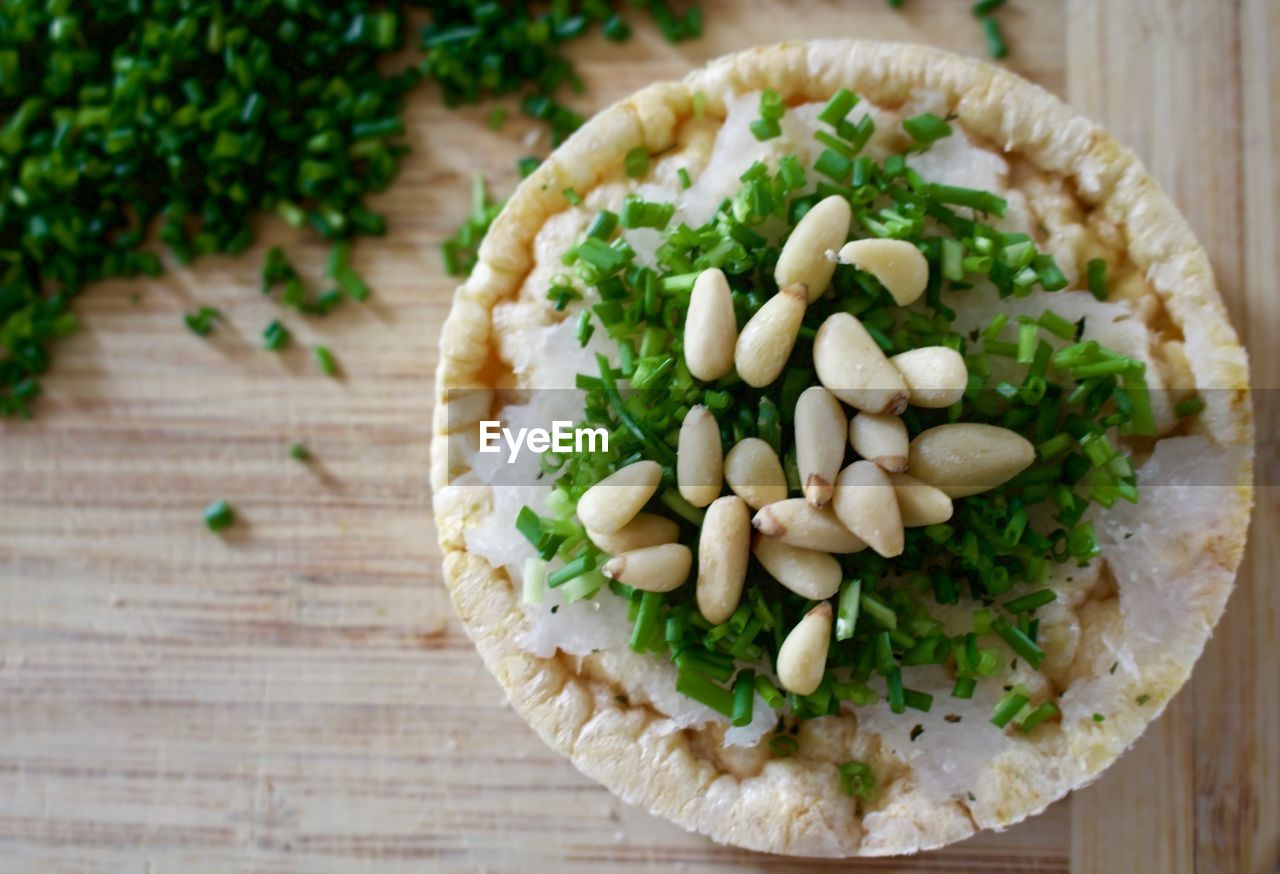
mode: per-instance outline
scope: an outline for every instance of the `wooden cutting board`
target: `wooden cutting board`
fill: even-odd
[[[379,202],[394,229],[386,239],[360,245],[357,262],[377,295],[324,320],[287,319],[298,342],[279,356],[260,351],[262,329],[280,311],[257,291],[263,246],[282,241],[313,274],[323,266],[324,247],[267,225],[256,251],[145,281],[97,286],[76,304],[84,330],[61,346],[35,423],[0,423],[0,872],[406,871],[797,871],[828,867],[723,849],[620,802],[547,749],[509,709],[454,618],[441,579],[426,478],[434,347],[455,283],[441,274],[437,244],[466,214],[469,175],[482,170],[501,194],[512,188],[524,122],[490,133],[483,110],[446,112],[433,92],[417,94],[409,112],[415,151],[397,184]],[[1212,255],[1229,307],[1252,352],[1256,387],[1277,388],[1280,171],[1274,168],[1280,136],[1280,6],[1273,0],[1021,0],[1000,13],[1013,51],[1008,64],[1102,121],[1141,154],[1184,209]],[[1023,825],[917,858],[865,862],[876,871],[1271,872],[1280,836],[1280,587],[1275,586],[1277,490],[1260,489],[1253,542],[1225,620],[1189,685],[1134,750],[1096,784]],[[589,85],[587,111],[725,52],[787,38],[854,36],[916,41],[980,55],[983,38],[962,0],[907,0],[897,13],[880,1],[704,2],[708,31],[701,41],[672,48],[646,26],[622,49],[593,39],[572,49]],[[228,318],[207,341],[187,333],[180,317],[201,303],[219,306]],[[214,497],[233,502],[240,522],[222,538],[204,530],[200,510]],[[322,377],[304,346],[322,341],[336,352],[342,377]],[[1276,434],[1276,406],[1257,392],[1263,440]],[[305,441],[317,460],[304,466],[287,456],[290,443]],[[1260,482],[1275,483],[1274,444],[1259,466]]]

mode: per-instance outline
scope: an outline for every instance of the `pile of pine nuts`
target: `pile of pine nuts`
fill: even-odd
[[[929,428],[910,440],[900,415],[908,405],[940,409],[960,401],[969,379],[963,356],[946,346],[921,347],[888,358],[855,315],[836,313],[824,320],[814,339],[813,356],[818,382],[801,393],[794,411],[796,460],[803,498],[790,498],[781,460],[766,441],[750,437],[724,451],[719,425],[707,407],[693,406],[683,421],[678,442],[676,476],[680,496],[706,512],[699,535],[696,598],[699,611],[712,625],[727,621],[739,604],[751,554],[783,587],[818,603],[787,635],[776,659],[777,680],[791,693],[811,695],[823,677],[833,622],[830,600],[839,590],[843,572],[835,556],[870,548],[887,559],[903,553],[905,528],[943,523],[952,517],[952,499],[977,494],[1005,483],[1034,461],[1034,447],[1016,432],[987,424],[955,423]],[[872,239],[847,242],[852,215],[846,199],[833,195],[814,206],[798,223],[780,253],[775,274],[780,291],[760,308],[738,332],[729,284],[720,269],[703,270],[694,284],[684,330],[685,361],[692,375],[707,382],[734,372],[751,387],[768,386],[781,375],[797,338],[808,305],[826,292],[837,263],[853,264],[875,276],[899,305],[906,306],[924,294],[929,265],[917,247],[906,241]],[[640,512],[661,486],[662,466],[648,459],[624,467],[587,490],[576,511],[592,542],[612,557],[602,566],[604,575],[643,591],[666,592],[680,587],[690,576],[694,554],[678,540],[678,525],[668,518]],[[843,468],[847,442],[858,458]]]

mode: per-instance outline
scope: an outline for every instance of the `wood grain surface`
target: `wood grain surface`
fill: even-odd
[[[155,280],[99,285],[76,303],[84,330],[61,346],[35,423],[0,422],[0,873],[22,872],[802,871],[832,868],[890,871],[1274,872],[1280,844],[1280,587],[1275,584],[1280,492],[1260,488],[1250,549],[1226,618],[1190,683],[1134,750],[1094,785],[1022,825],[914,858],[831,864],[779,859],[717,847],[618,801],[548,750],[510,710],[456,622],[441,582],[426,479],[434,347],[454,283],[441,273],[437,245],[466,214],[468,177],[482,170],[500,194],[513,186],[524,121],[495,134],[482,124],[487,109],[448,112],[429,91],[414,97],[408,122],[415,149],[398,182],[379,202],[394,232],[360,247],[355,260],[377,294],[324,320],[288,319],[296,343],[279,356],[260,351],[262,327],[281,313],[257,291],[262,248],[280,241],[317,275],[325,249],[272,224],[261,227],[261,246],[239,260],[213,259]],[[1180,204],[1211,253],[1231,313],[1251,350],[1259,416],[1259,482],[1274,483],[1278,377],[1280,153],[1280,5],[1274,0],[1013,0],[1001,15],[1013,52],[1007,64],[1102,121],[1139,153]],[[578,106],[589,111],[656,79],[669,78],[724,52],[790,37],[854,36],[923,42],[980,55],[983,37],[961,0],[909,0],[895,13],[880,0],[706,0],[707,36],[674,48],[644,26],[624,48],[589,39],[571,50],[590,88]],[[201,303],[219,306],[228,318],[207,341],[186,332],[180,317]],[[201,507],[219,496],[235,504],[240,522],[221,538],[203,529]],[[304,347],[322,341],[335,351],[341,378],[324,378]],[[306,442],[316,459],[304,465],[287,456],[291,442]]]

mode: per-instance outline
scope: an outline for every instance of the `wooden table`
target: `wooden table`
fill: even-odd
[[[409,111],[415,150],[395,188],[380,200],[394,232],[358,249],[358,266],[376,290],[373,300],[323,320],[288,319],[299,342],[279,356],[259,351],[261,329],[280,311],[257,291],[262,246],[239,260],[214,259],[155,280],[98,286],[76,303],[84,330],[61,346],[36,422],[0,424],[0,872],[394,871],[798,871],[824,867],[719,848],[621,803],[546,749],[509,709],[454,618],[440,579],[426,478],[434,347],[454,282],[441,274],[437,244],[465,215],[469,174],[481,169],[502,193],[513,185],[522,121],[497,134],[483,127],[484,110],[451,113],[421,92]],[[1252,352],[1256,387],[1277,388],[1280,171],[1273,166],[1280,141],[1280,6],[1273,0],[1020,0],[1000,14],[1014,52],[1007,63],[1101,120],[1138,151],[1184,209],[1212,255],[1229,307]],[[872,870],[1272,872],[1280,838],[1280,586],[1275,585],[1277,490],[1260,489],[1252,544],[1227,616],[1188,686],[1140,744],[1098,783],[1023,825],[916,858],[865,863]],[[790,37],[857,36],[919,41],[978,55],[982,37],[962,0],[909,0],[895,13],[879,0],[706,1],[707,36],[672,48],[646,26],[622,49],[593,39],[573,48],[590,88],[586,110],[731,50]],[[180,316],[200,303],[218,305],[229,318],[206,342],[185,331]],[[203,529],[202,506],[220,496],[235,504],[240,522],[222,538]],[[262,243],[285,242],[313,272],[322,268],[323,246],[267,226]],[[325,341],[340,359],[341,379],[323,378],[301,344]],[[1276,435],[1276,408],[1259,393],[1259,434]],[[303,440],[317,459],[307,466],[288,458],[290,443]],[[1275,483],[1274,446],[1259,479]]]

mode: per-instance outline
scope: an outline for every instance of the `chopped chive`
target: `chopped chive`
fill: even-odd
[[[1003,218],[1007,205],[1007,201],[990,192],[948,185],[929,184],[926,189],[927,193],[942,203],[968,207],[980,212],[990,213]]]
[[[964,255],[963,245],[960,241],[949,238],[943,238],[941,244],[941,272],[943,277],[954,282],[963,281],[964,277],[963,261]]]
[[[978,0],[971,8],[971,13],[976,17],[982,17],[990,14],[1001,7],[1006,0]]]
[[[891,711],[896,714],[904,713],[906,708],[905,691],[903,687],[900,668],[895,665],[888,672],[886,676],[888,695],[888,700]]]
[[[218,309],[206,306],[202,306],[194,312],[184,315],[184,321],[187,327],[195,334],[202,337],[207,336],[211,333],[215,321],[223,316]]]
[[[1039,317],[1037,321],[1041,327],[1058,337],[1069,340],[1075,338],[1076,324],[1049,310],[1045,310]]]
[[[1008,48],[1003,36],[1001,28],[997,19],[993,17],[985,17],[982,22],[988,53],[994,59],[1004,59],[1008,54]]]
[[[540,545],[543,535],[542,522],[536,513],[527,506],[523,506],[517,515],[515,526],[520,533],[536,548]]]
[[[595,568],[595,556],[588,550],[549,574],[547,578],[547,588],[556,588],[586,573]]]
[[[314,359],[322,371],[326,376],[333,377],[337,375],[338,369],[337,364],[332,354],[328,348],[322,345],[316,345],[312,350]]]
[[[1109,296],[1107,281],[1107,262],[1099,257],[1091,260],[1087,263],[1087,285],[1091,294],[1099,301],[1106,301]]]
[[[522,179],[530,176],[536,171],[543,161],[536,156],[525,156],[518,159],[516,163],[518,173]]]
[[[731,720],[733,725],[737,727],[743,727],[752,723],[756,688],[754,670],[745,669],[739,672],[735,680],[733,690],[734,700]]]
[[[278,320],[272,320],[264,330],[263,334],[264,348],[270,351],[278,351],[289,342],[291,335],[290,331]]]
[[[870,766],[864,762],[856,761],[851,761],[838,766],[838,772],[841,788],[845,795],[852,797],[857,797],[867,801],[871,800],[875,794],[876,782],[874,774]]]
[[[1056,600],[1056,593],[1051,589],[1043,589],[1009,600],[1002,606],[1011,613],[1031,612]]]
[[[776,709],[781,707],[785,702],[785,697],[772,681],[766,676],[761,674],[756,676],[755,681],[755,690],[765,701],[770,707]]]
[[[291,458],[298,461],[304,462],[309,461],[312,457],[308,447],[301,443],[294,443],[290,446],[289,453]]]
[[[638,652],[644,652],[647,648],[657,626],[657,621],[663,601],[663,595],[659,593],[646,591],[641,595],[639,612],[634,624],[630,644],[632,650]]]
[[[1005,619],[994,619],[991,624],[992,630],[1002,638],[1017,654],[1025,659],[1033,669],[1038,669],[1045,656],[1044,651],[1022,630]]]
[[[686,190],[692,187],[692,182],[687,168],[682,167],[677,170],[677,176],[682,189]]]
[[[847,115],[859,101],[858,97],[847,89],[842,88],[831,97],[821,112],[817,116],[819,120],[829,125],[834,126],[846,119]]]
[[[733,717],[735,695],[704,675],[694,672],[682,670],[677,673],[676,687],[677,691],[697,701],[729,718]]]
[[[204,510],[204,518],[206,525],[210,531],[217,532],[223,531],[231,525],[234,520],[234,510],[226,500],[217,500],[206,506]]]
[[[749,125],[749,129],[757,140],[764,141],[778,137],[781,133],[781,127],[778,121],[770,119],[762,119],[753,120]]]
[[[903,129],[921,146],[927,146],[940,139],[950,136],[952,129],[946,120],[932,113],[925,113],[907,119],[902,122]]]
[[[1029,732],[1048,719],[1057,716],[1060,712],[1056,704],[1052,701],[1045,701],[1032,711],[1020,721],[1019,726],[1024,733]]]
[[[769,739],[769,748],[772,755],[782,758],[789,757],[799,750],[799,742],[789,735],[781,734],[776,734]]]
[[[828,149],[823,151],[814,165],[814,170],[839,182],[847,182],[852,170],[853,162],[847,157],[832,150]]]
[[[977,685],[976,680],[970,677],[957,677],[951,693],[953,697],[966,700],[972,698]]]
[[[563,190],[563,195],[570,204],[574,206],[578,206],[582,203],[582,199],[573,187],[568,187]]]
[[[1092,716],[1093,721],[1097,723],[1101,723],[1105,721],[1105,717],[1103,714],[1095,712]]]
[[[522,598],[524,604],[539,604],[543,601],[546,579],[546,562],[540,558],[531,556],[526,558],[524,566]]]
[[[626,175],[632,178],[641,178],[648,172],[650,164],[650,157],[648,151],[643,147],[638,147],[630,150],[625,157],[624,164]]]
[[[1004,695],[995,706],[991,722],[999,728],[1005,728],[1014,717],[1028,702],[1028,696],[1015,689]]]
[[[1038,337],[1039,326],[1034,322],[1023,322],[1019,326],[1017,354],[1016,359],[1019,364],[1030,364],[1034,359]]]
[[[1193,415],[1202,411],[1205,407],[1205,402],[1198,396],[1193,396],[1182,401],[1176,404],[1174,408],[1175,415],[1181,418]]]
[[[845,581],[842,586],[839,597],[837,615],[835,635],[837,641],[847,640],[853,637],[859,611],[862,581],[860,576],[853,579]]]
[[[896,630],[898,626],[896,613],[887,604],[874,594],[869,592],[861,592],[859,600],[861,609],[877,624],[888,630]]]

